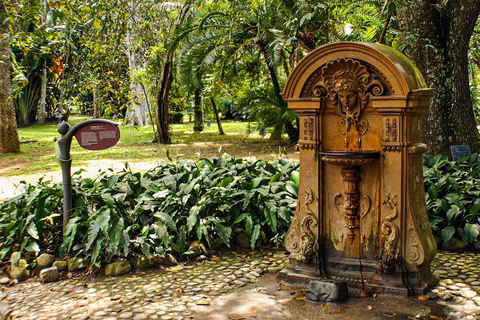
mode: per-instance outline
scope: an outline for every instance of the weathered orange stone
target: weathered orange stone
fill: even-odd
[[[404,55],[389,47],[377,44],[341,42],[323,46],[306,56],[290,74],[283,94],[290,106],[300,116],[300,189],[297,210],[285,240],[285,246],[291,254],[289,267],[279,275],[287,280],[305,281],[321,278],[331,278],[345,281],[352,287],[370,293],[396,293],[421,295],[437,282],[430,272],[430,264],[436,253],[436,247],[428,220],[424,194],[422,163],[422,153],[426,151],[426,145],[421,142],[420,130],[421,118],[429,104],[432,90],[427,88],[419,71]]]

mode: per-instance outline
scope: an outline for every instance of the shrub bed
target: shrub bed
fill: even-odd
[[[476,153],[469,157],[463,157],[457,161],[449,161],[447,156],[438,155],[431,158],[424,156],[424,179],[426,195],[425,194],[429,218],[434,235],[440,237],[444,244],[453,238],[458,238],[465,242],[472,242],[476,240],[479,234],[480,228],[480,159]]]
[[[57,253],[61,256],[74,255],[84,258],[92,265],[98,266],[103,262],[109,262],[118,258],[141,256],[163,255],[167,252],[173,252],[180,256],[186,253],[190,242],[200,240],[211,246],[230,245],[233,239],[242,232],[247,234],[252,249],[272,241],[280,242],[288,229],[297,203],[299,177],[298,164],[282,159],[272,162],[250,159],[237,159],[226,155],[195,161],[165,162],[143,174],[130,172],[127,165],[123,172],[115,173],[110,171],[100,172],[97,179],[82,179],[79,171],[73,175],[72,182],[74,208],[64,236],[62,237],[62,186],[42,180],[35,186],[24,183],[25,193],[0,204],[0,260],[17,250],[27,257],[33,257],[36,252],[45,251]]]

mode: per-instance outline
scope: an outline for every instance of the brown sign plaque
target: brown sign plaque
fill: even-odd
[[[118,126],[107,123],[99,122],[97,123],[93,122],[78,129],[74,134],[78,141],[81,147],[90,150],[100,150],[107,149],[115,145],[118,141],[120,137],[120,131]]]

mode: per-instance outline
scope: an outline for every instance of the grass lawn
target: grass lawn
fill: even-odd
[[[161,160],[167,160],[166,151],[170,150],[170,155],[174,160],[177,156],[183,159],[187,158],[210,157],[220,153],[226,153],[239,157],[253,156],[263,159],[274,159],[279,156],[280,150],[286,149],[288,159],[298,159],[298,152],[294,151],[294,146],[288,144],[287,139],[283,142],[270,141],[268,130],[266,137],[262,137],[256,132],[249,132],[257,127],[254,123],[227,121],[222,121],[225,136],[218,135],[218,129],[215,122],[202,133],[193,133],[193,122],[172,125],[172,144],[167,145],[152,143],[154,137],[152,127],[124,126],[120,125],[121,137],[117,145],[109,149],[98,151],[92,151],[81,148],[74,137],[72,144],[71,153],[74,166],[86,166],[93,161],[102,160],[112,160],[130,162]],[[36,125],[19,129],[20,140],[37,140],[32,143],[25,143],[21,145],[21,154],[0,154],[0,176],[25,175],[59,170],[54,153],[54,138],[59,135],[56,122],[43,125]],[[91,118],[74,114],[70,116],[69,122],[72,126]]]

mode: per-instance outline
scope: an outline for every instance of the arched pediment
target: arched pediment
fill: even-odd
[[[328,96],[328,82],[337,70],[350,70],[354,73],[362,72],[362,82],[365,86],[365,92],[373,96],[388,96],[405,97],[412,91],[427,87],[419,70],[403,54],[385,45],[368,43],[344,42],[339,42],[325,45],[313,51],[304,58],[291,73],[286,83],[283,95],[287,100],[292,99]]]

